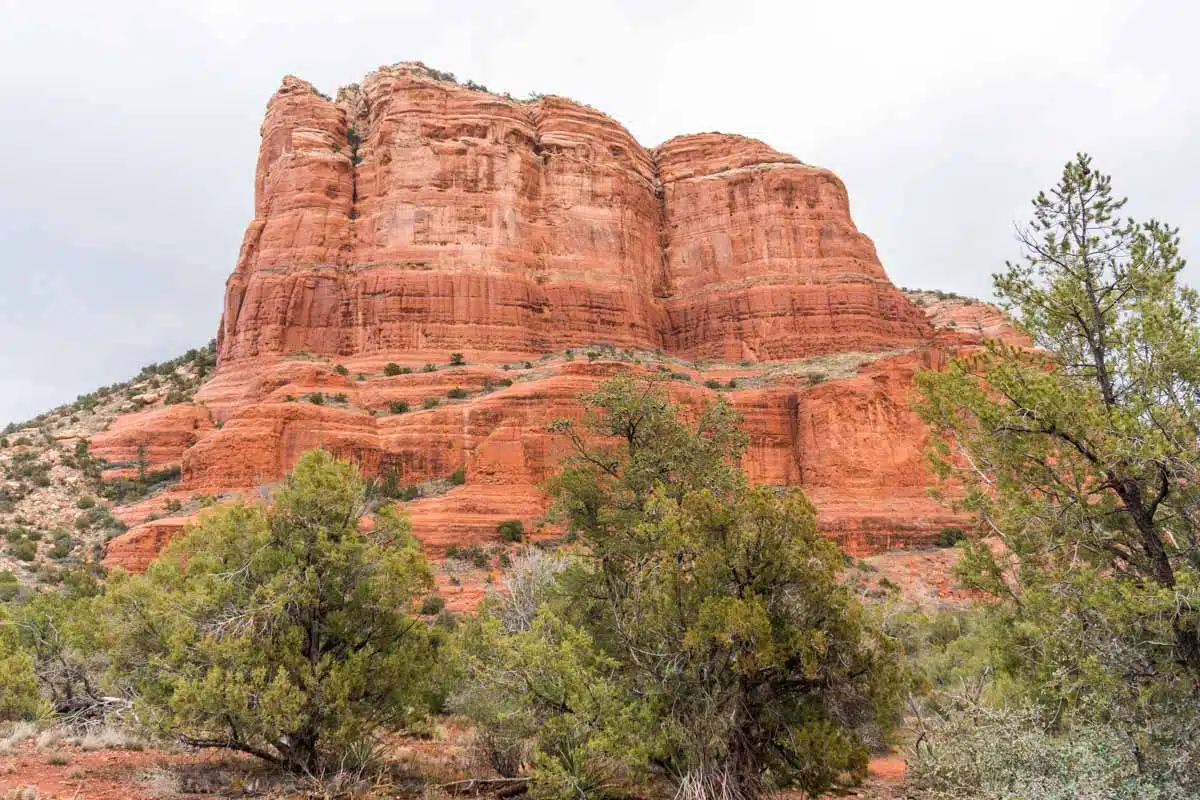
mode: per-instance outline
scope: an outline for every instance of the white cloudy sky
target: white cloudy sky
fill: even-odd
[[[648,146],[679,133],[716,130],[749,134],[845,178],[858,227],[873,237],[895,283],[985,295],[991,272],[1016,253],[1011,224],[1027,216],[1028,201],[1077,149],[1091,151],[1138,216],[1156,216],[1182,226],[1188,253],[1200,235],[1200,72],[1193,53],[1200,35],[1200,3],[1010,0],[1004,2],[676,0],[518,0],[245,0],[145,1],[0,0],[0,423],[29,416],[209,340],[216,330],[223,287],[251,210],[253,169],[263,106],[285,73],[298,74],[328,93],[381,64],[416,59],[518,96],[535,90],[569,95],[611,113]]]

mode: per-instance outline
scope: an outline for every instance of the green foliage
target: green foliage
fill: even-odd
[[[1086,155],[1066,165],[1058,186],[1034,199],[1034,219],[1021,233],[1025,258],[995,277],[996,294],[1040,349],[1030,351],[991,342],[983,351],[952,363],[944,372],[919,375],[920,415],[940,434],[932,458],[939,475],[960,481],[967,491],[963,506],[1003,542],[1007,557],[999,558],[982,542],[964,542],[959,571],[967,585],[994,595],[1006,620],[989,644],[1002,661],[994,675],[1014,688],[1005,705],[1055,720],[1054,730],[1036,731],[1031,722],[1020,736],[1041,738],[1048,752],[1069,753],[1086,740],[1091,772],[1110,741],[1104,729],[1118,733],[1134,756],[1113,761],[1133,768],[1144,779],[1174,779],[1149,763],[1151,753],[1173,750],[1163,736],[1165,723],[1195,730],[1200,724],[1194,700],[1200,677],[1200,463],[1200,297],[1177,281],[1182,266],[1177,231],[1158,222],[1120,221],[1123,200],[1113,199],[1110,178],[1095,171]],[[987,756],[996,764],[1017,763],[1001,746]],[[1155,796],[1129,794],[1113,773],[1109,796]],[[1066,794],[1074,778],[1056,773]],[[948,717],[945,730],[956,731],[957,720]]]
[[[448,559],[466,562],[471,564],[478,568],[486,568],[489,563],[489,555],[478,545],[472,545],[468,547],[460,547],[456,545],[451,545],[446,552],[446,556]]]
[[[460,467],[450,474],[447,479],[452,485],[464,485],[466,482],[466,476],[465,467]]]
[[[37,552],[37,546],[36,542],[30,539],[23,539],[10,543],[8,550],[9,554],[20,561],[27,562],[31,562],[36,558]]]
[[[0,569],[0,602],[7,602],[11,600],[20,593],[20,585],[16,577],[12,571],[7,569]]]
[[[720,390],[722,386],[721,382],[715,379],[711,379],[704,380],[704,386],[710,389],[716,390]]]
[[[966,539],[966,534],[961,528],[955,527],[945,527],[940,531],[935,543],[938,547],[945,548],[954,547],[957,543]]]
[[[450,355],[449,364],[452,366],[462,366],[466,364],[464,354],[457,352]]]
[[[427,410],[439,407],[440,405],[440,399],[436,397],[426,397],[422,399],[421,405],[423,409]]]
[[[292,770],[316,772],[359,753],[378,727],[402,724],[421,705],[422,683],[433,655],[430,634],[404,611],[431,587],[430,573],[404,518],[387,508],[380,511],[369,537],[358,532],[357,521],[364,507],[365,487],[355,468],[320,450],[303,455],[270,507],[230,505],[205,516],[188,535],[172,543],[142,577],[113,574],[98,619],[104,647],[112,659],[111,679],[135,692],[144,722],[193,745],[241,750]]]
[[[389,401],[389,411],[393,414],[401,414],[406,413],[410,410],[410,406],[408,402],[403,400]]]
[[[15,625],[4,608],[0,606],[0,721],[31,719],[39,715],[41,705],[32,655],[23,648]]]
[[[739,419],[725,401],[706,408],[693,425],[684,424],[659,387],[625,377],[611,380],[583,398],[587,413],[582,427],[564,420],[554,427],[571,441],[576,454],[549,484],[557,514],[584,549],[566,557],[533,555],[539,569],[517,564],[506,588],[479,619],[464,627],[465,684],[452,703],[473,718],[501,767],[532,753],[535,798],[668,794],[691,798],[751,798],[792,786],[814,796],[865,775],[868,740],[883,741],[895,718],[900,672],[893,646],[870,625],[864,611],[838,577],[842,561],[835,547],[816,533],[813,508],[797,491],[781,496],[766,488],[751,488],[736,464],[747,439],[738,429]]]
[[[397,364],[393,362],[390,362],[385,365],[384,370],[385,376],[392,377],[403,374],[403,369]]]
[[[325,396],[319,392],[314,392],[307,395],[305,399],[309,402],[315,405],[323,405],[325,402]]]
[[[465,399],[468,395],[467,389],[460,387],[455,387],[447,390],[447,397],[451,399]]]
[[[690,382],[692,381],[692,377],[689,373],[678,371],[674,371],[669,373],[671,380]]]
[[[431,373],[437,371],[438,367],[432,363],[427,363],[423,366],[422,371],[426,373]]]
[[[444,599],[437,595],[428,595],[422,602],[420,608],[420,614],[424,616],[435,616],[441,613],[447,604]]]
[[[334,372],[341,376],[349,376],[349,370],[343,365],[339,364],[334,367]]]
[[[99,494],[106,499],[121,505],[127,504],[146,497],[178,481],[181,476],[181,468],[176,466],[154,471],[146,471],[143,464],[139,470],[139,475],[134,478],[118,478],[99,485]]]
[[[738,383],[736,379],[732,378],[726,383],[726,388],[730,389],[734,389],[738,387]]]
[[[519,542],[523,539],[524,533],[524,525],[522,521],[518,519],[503,520],[498,526],[498,532],[502,541],[509,542]]]

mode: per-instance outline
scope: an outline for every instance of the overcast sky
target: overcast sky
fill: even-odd
[[[1078,149],[1090,151],[1138,216],[1156,216],[1183,227],[1185,253],[1200,257],[1200,71],[1194,54],[1200,33],[1200,3],[1018,0],[999,2],[661,1],[354,0],[207,0],[159,2],[0,0],[0,380],[0,423],[28,417],[207,341],[216,331],[224,285],[251,211],[258,131],[266,101],[287,72],[306,78],[327,94],[382,64],[414,59],[521,97],[531,91],[568,95],[612,114],[648,147],[676,134],[714,130],[747,134],[840,174],[849,188],[855,221],[875,241],[885,267],[896,284],[987,295],[991,273],[1016,254],[1012,224],[1028,217],[1028,202]]]

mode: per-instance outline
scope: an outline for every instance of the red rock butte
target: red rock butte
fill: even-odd
[[[670,370],[672,396],[695,408],[721,391],[744,415],[751,442],[745,465],[756,481],[803,487],[818,506],[823,528],[859,554],[927,540],[957,518],[926,496],[931,480],[922,456],[926,433],[908,405],[913,374],[981,338],[953,327],[953,308],[926,314],[889,281],[870,239],[854,227],[846,187],[836,175],[746,137],[713,133],[681,136],[647,150],[613,119],[585,105],[552,95],[527,103],[443,81],[419,63],[380,68],[331,100],[300,79],[288,76],[267,105],[255,183],[255,210],[227,288],[218,337],[218,370],[195,398],[196,409],[146,410],[92,441],[95,451],[116,460],[140,449],[159,465],[182,465],[181,493],[244,490],[280,479],[302,451],[319,445],[358,461],[369,474],[392,470],[403,484],[440,479],[462,468],[466,484],[408,504],[416,533],[435,554],[449,546],[497,540],[496,523],[514,517],[531,523],[547,505],[538,486],[554,468],[563,448],[546,429],[550,419],[579,413],[577,395],[618,371]],[[107,561],[140,568],[174,529],[161,521],[113,542]],[[451,352],[464,354],[466,366],[444,367]],[[337,399],[331,403],[298,402],[314,393]],[[390,361],[407,368],[402,375],[381,374]],[[451,389],[465,389],[465,399],[447,401]],[[438,407],[422,409],[423,399],[441,397]],[[393,413],[401,400],[413,410]]]

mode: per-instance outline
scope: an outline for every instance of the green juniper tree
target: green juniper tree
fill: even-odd
[[[737,463],[746,440],[728,403],[710,406],[688,425],[657,383],[617,377],[583,398],[588,413],[583,426],[563,422],[556,426],[573,444],[574,455],[550,487],[577,551],[530,571],[519,564],[509,590],[478,620],[465,627],[466,678],[455,704],[475,719],[501,770],[514,775],[522,759],[532,756],[534,793],[540,797],[577,798],[665,792],[688,798],[754,798],[774,788],[796,787],[814,796],[833,786],[862,779],[868,762],[865,735],[880,739],[891,723],[898,681],[895,654],[889,642],[873,632],[849,590],[838,583],[841,558],[833,544],[816,534],[813,508],[799,493],[749,487]]]
[[[413,606],[432,586],[429,570],[405,519],[388,508],[380,512],[369,536],[356,527],[365,508],[365,487],[355,468],[320,450],[303,455],[270,507],[238,504],[209,513],[188,535],[170,545],[143,576],[113,575],[98,613],[103,645],[112,657],[111,679],[136,693],[142,718],[160,731],[193,745],[244,751],[291,770],[315,773],[362,758],[377,728],[400,724],[419,709],[433,652],[430,628],[418,620]]]
[[[964,506],[977,514],[983,531],[1003,541],[1002,557],[981,542],[965,542],[961,573],[975,586],[995,594],[1008,624],[996,627],[995,652],[1026,689],[1025,696],[1049,712],[1037,715],[1052,727],[1098,724],[1119,732],[1127,761],[1138,773],[1181,774],[1163,761],[1183,744],[1178,732],[1200,719],[1200,377],[1200,298],[1178,280],[1183,266],[1177,230],[1156,221],[1123,220],[1108,177],[1096,171],[1087,155],[1068,163],[1057,186],[1034,199],[1034,220],[1020,232],[1025,258],[995,277],[996,293],[1035,345],[1026,349],[992,342],[981,351],[955,361],[945,371],[921,374],[919,414],[940,434],[933,459],[940,475],[959,481],[966,491]]]

